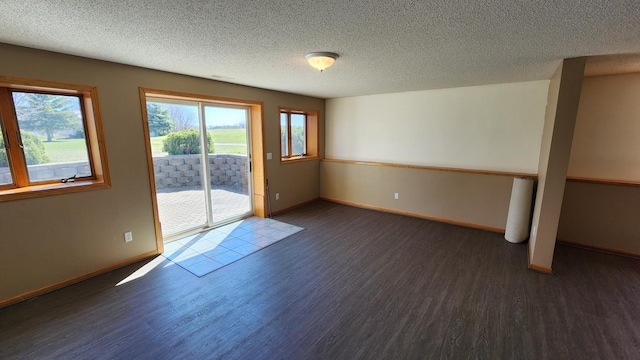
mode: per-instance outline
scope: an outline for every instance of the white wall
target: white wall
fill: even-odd
[[[589,77],[584,79],[568,172],[568,176],[615,180],[640,181],[640,73]]]
[[[537,173],[549,80],[399,93],[332,99],[326,102],[326,158],[365,161],[515,172]]]

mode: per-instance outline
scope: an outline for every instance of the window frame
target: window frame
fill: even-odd
[[[279,143],[280,151],[279,151],[281,163],[288,163],[300,161],[314,160],[318,158],[318,111],[310,110],[297,109],[285,107],[279,107],[278,117],[279,129]],[[301,155],[292,155],[292,143],[291,116],[294,114],[305,115],[305,122],[304,126],[305,134],[305,153]],[[282,139],[282,114],[287,114],[287,154],[283,156]]]
[[[2,126],[9,167],[12,175],[13,184],[0,185],[0,202],[66,193],[85,191],[107,188],[111,186],[110,176],[98,100],[97,87],[91,86],[16,78],[0,76],[0,120]],[[79,98],[88,153],[88,159],[92,175],[88,177],[79,177],[73,182],[62,183],[61,180],[30,181],[28,175],[28,169],[22,149],[17,146],[10,145],[17,142],[19,131],[18,121],[12,96],[12,92],[26,92],[53,95],[75,96]]]

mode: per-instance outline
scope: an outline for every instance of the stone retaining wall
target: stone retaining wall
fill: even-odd
[[[89,164],[86,160],[80,162],[58,163],[52,163],[29,166],[29,177],[31,181],[35,181],[67,178],[74,175],[81,176],[90,176],[91,172]],[[0,169],[0,183],[12,183],[12,181],[8,166]]]
[[[187,186],[201,185],[202,164],[200,162],[200,155],[177,155],[173,156],[154,157],[153,160],[156,188],[160,189]],[[214,155],[209,155],[209,164],[211,185],[221,185],[237,187],[244,191],[248,191],[247,166],[247,157],[244,155],[216,154]]]
[[[178,155],[174,156],[153,157],[153,162],[156,185],[157,189],[201,185],[202,164],[200,162],[200,155]],[[245,155],[217,154],[209,156],[209,162],[211,185],[220,185],[237,187],[243,191],[248,191],[247,166],[247,159]],[[31,179],[36,181],[44,179],[59,178],[66,178],[74,175],[81,176],[90,176],[89,162],[74,162],[72,163],[57,163],[29,166],[29,174]],[[0,168],[0,183],[11,183],[12,179],[8,168]]]

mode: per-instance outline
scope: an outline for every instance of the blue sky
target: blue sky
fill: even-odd
[[[205,106],[205,117],[207,121],[207,127],[212,126],[217,126],[234,125],[240,123],[246,124],[247,112],[245,109],[215,107]]]
[[[207,127],[213,127],[235,125],[239,123],[242,123],[246,125],[247,115],[247,110],[239,108],[218,107],[207,105],[205,105],[205,117],[207,121]],[[167,103],[163,103],[159,101],[148,101],[150,102],[157,103],[164,106],[168,109],[170,107],[180,107],[192,117],[194,124],[195,124],[198,118],[198,106],[194,105]]]

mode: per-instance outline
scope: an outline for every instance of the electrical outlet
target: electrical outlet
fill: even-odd
[[[399,194],[397,193],[394,194],[394,199],[397,200],[399,199]]]
[[[271,160],[272,158],[272,153],[268,152],[267,154],[266,152],[266,158],[267,160]]]
[[[133,241],[133,239],[132,232],[128,231],[130,232],[125,232],[124,234],[124,238],[125,242],[129,242]]]
[[[278,200],[279,200],[280,196],[280,194],[278,193],[275,194],[275,199]]]

